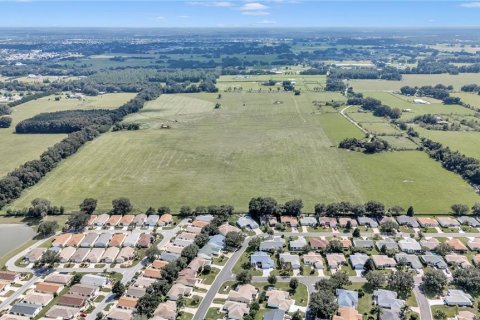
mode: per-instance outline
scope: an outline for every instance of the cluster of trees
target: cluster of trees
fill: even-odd
[[[442,84],[438,84],[434,86],[411,87],[409,86],[405,86],[400,89],[402,94],[408,96],[412,96],[416,95],[429,97],[441,100],[445,104],[462,104],[460,97],[450,97],[450,91],[453,90],[453,86],[446,86]]]
[[[122,131],[126,130],[127,131],[132,131],[139,130],[140,128],[140,124],[136,123],[117,123],[113,126],[112,131]]]
[[[471,294],[477,296],[480,292],[480,268],[468,267],[470,268],[459,268],[453,271],[452,276],[453,274],[453,284]]]
[[[51,204],[50,200],[40,198],[36,198],[31,201],[31,206],[23,209],[14,211],[10,209],[7,210],[7,215],[19,216],[23,216],[29,218],[33,218],[35,219],[42,218],[48,215],[61,215],[65,213],[65,210],[63,206],[58,207]]]
[[[401,117],[401,110],[398,108],[392,108],[388,106],[383,105],[381,101],[373,98],[368,97],[364,98],[357,96],[349,99],[347,103],[354,105],[360,105],[362,109],[367,110],[372,112],[374,116],[390,118],[391,119],[397,119]]]
[[[343,92],[345,91],[347,87],[346,85],[341,79],[328,76],[326,82],[325,90],[328,91],[336,91]]]
[[[305,75],[326,75],[330,67],[326,65],[323,63],[313,63],[309,69],[303,70],[300,73],[300,74]]]
[[[16,133],[24,134],[27,133],[51,133],[55,134],[60,133],[70,133],[78,131],[89,126],[110,126],[113,124],[113,120],[111,116],[112,112],[108,110],[69,110],[50,113],[41,113],[31,118],[23,120],[16,125]]]
[[[301,214],[303,206],[303,201],[300,199],[294,199],[286,202],[282,205],[277,202],[274,198],[268,197],[257,197],[251,199],[249,203],[249,211],[252,216],[257,218],[261,218],[263,216],[275,215],[278,217],[284,215],[294,216],[298,216]]]
[[[369,154],[377,153],[390,150],[391,148],[388,142],[379,138],[375,137],[372,137],[363,139],[351,138],[347,138],[343,140],[339,144],[339,148],[348,149],[354,151],[358,151],[363,152]]]
[[[443,167],[462,176],[467,181],[475,185],[480,185],[480,161],[474,158],[466,156],[456,151],[453,151],[439,143],[428,139],[422,139],[422,145],[427,151],[430,156],[441,163]]]
[[[382,217],[385,215],[402,215],[405,211],[402,207],[396,206],[391,207],[387,210],[384,204],[380,202],[376,201],[369,201],[364,204],[353,204],[349,202],[342,201],[342,202],[326,204],[324,203],[317,203],[314,208],[316,216],[366,216]],[[407,216],[414,216],[414,211],[413,207],[409,207],[407,211]]]
[[[0,116],[0,128],[9,128],[12,122],[12,118],[9,116]]]
[[[92,125],[83,128],[79,131],[71,133],[64,139],[50,148],[41,155],[39,160],[33,160],[27,162],[8,174],[7,176],[0,179],[0,209],[11,201],[19,197],[23,190],[34,185],[44,176],[54,168],[62,160],[72,155],[85,143],[92,140],[101,134],[104,130],[96,125]],[[145,102],[157,98],[160,94],[160,90],[153,88],[146,88],[144,92],[139,93],[136,97],[119,108],[113,111],[111,116],[115,123],[120,121],[127,115],[139,111],[143,106]]]
[[[396,80],[401,80],[402,76],[396,68],[390,67],[385,67],[379,70],[375,68],[338,68],[330,70],[331,73],[334,77],[342,79],[373,79]]]
[[[176,278],[180,270],[177,271],[178,268],[183,265],[183,261],[176,260],[176,261],[171,262],[162,270],[162,274],[168,275],[168,278],[163,278],[155,282],[146,289],[146,294],[139,299],[136,307],[138,314],[145,317],[150,318],[154,315],[153,314],[159,303],[165,299],[166,295],[172,286],[173,282]],[[175,277],[171,278],[174,273]]]
[[[41,92],[33,94],[27,95],[25,95],[20,99],[9,103],[8,106],[13,108],[14,107],[24,103],[38,99],[54,94],[54,92],[50,91],[44,91],[46,92]]]
[[[312,293],[310,297],[310,301],[309,308],[312,313],[317,317],[321,319],[330,319],[337,310],[338,306],[337,300],[335,294],[336,289],[341,289],[351,284],[351,283],[347,274],[343,272],[336,272],[329,278],[320,279],[315,285],[316,292]]]
[[[472,92],[479,93],[480,91],[480,86],[476,84],[469,84],[461,87],[461,91],[466,92]]]

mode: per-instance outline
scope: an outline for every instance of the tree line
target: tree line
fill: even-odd
[[[386,141],[382,139],[375,137],[369,137],[364,139],[351,138],[347,138],[343,140],[339,143],[339,148],[347,149],[353,151],[358,151],[363,152],[367,154],[371,154],[391,150],[390,144]]]
[[[365,98],[360,94],[355,94],[355,96],[351,97],[347,100],[347,104],[352,105],[359,105],[363,109],[372,112],[374,116],[380,117],[384,117],[392,119],[396,119],[400,118],[402,113],[399,108],[392,108],[386,105],[383,105],[381,101],[370,97]]]

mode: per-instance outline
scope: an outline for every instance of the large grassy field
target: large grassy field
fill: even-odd
[[[420,136],[425,137],[434,141],[439,142],[446,146],[450,147],[452,150],[456,150],[468,156],[476,158],[480,160],[480,132],[467,131],[451,131],[429,130],[424,129],[420,127],[414,128],[419,132]]]
[[[440,74],[421,74],[423,75],[412,74],[402,75],[402,81],[374,80],[352,80],[349,82],[355,91],[399,91],[402,86],[418,86],[442,84],[449,85],[453,85],[455,90],[460,90],[460,87],[467,84],[480,83],[480,73],[462,73],[458,75]]]
[[[313,90],[315,88],[324,88],[326,81],[326,76],[322,75],[310,75],[288,74],[275,74],[271,75],[247,75],[221,76],[217,82],[217,86],[221,92],[229,88],[241,88],[245,91],[251,90],[276,91],[278,87],[283,91],[281,83],[282,81],[289,80],[295,82],[295,87],[303,91]],[[333,97],[328,100],[335,99],[344,100],[343,96],[337,93],[328,93]],[[262,84],[270,80],[276,80],[280,85],[266,86]]]
[[[391,205],[415,206],[416,211],[431,213],[448,210],[451,204],[457,202],[471,204],[479,198],[461,178],[447,171],[420,151],[401,152],[366,155],[336,148],[337,143],[347,137],[363,137],[362,133],[338,113],[318,113],[312,102],[323,95],[311,93],[295,96],[290,93],[267,94],[247,93],[223,93],[218,101],[216,94],[164,95],[147,105],[140,113],[131,116],[126,120],[144,123],[142,130],[107,133],[90,143],[55,169],[13,205],[17,208],[28,206],[31,200],[37,197],[43,197],[73,210],[85,196],[98,198],[100,209],[110,209],[112,199],[122,196],[129,197],[138,209],[164,205],[177,209],[183,205],[233,204],[237,209],[246,209],[249,199],[254,196],[269,195],[283,201],[301,197],[306,205],[304,210],[311,211],[316,202],[348,201],[359,202],[377,199]],[[213,107],[217,101],[221,103],[221,109],[215,111]],[[172,129],[160,129],[162,123],[171,125]]]
[[[74,109],[111,108],[115,108],[132,98],[135,94],[121,93],[117,94],[110,94],[94,97],[86,97],[83,102],[75,99],[67,99],[63,98],[59,101],[55,101],[53,96],[46,97],[25,103],[16,107],[12,108],[12,115],[13,121],[11,127],[7,129],[0,129],[0,146],[2,150],[2,154],[0,158],[0,177],[27,161],[37,159],[43,151],[65,137],[63,134],[15,134],[15,125],[21,121],[43,112],[51,112],[63,110]]]

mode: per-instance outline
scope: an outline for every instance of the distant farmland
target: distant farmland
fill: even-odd
[[[322,112],[313,105],[312,101],[324,99],[330,94],[302,93],[299,97],[289,93],[222,93],[222,98],[217,100],[217,94],[164,95],[149,104],[140,112],[130,116],[125,120],[142,123],[142,130],[107,133],[87,145],[75,155],[68,159],[13,204],[15,208],[26,207],[35,197],[43,197],[74,210],[85,196],[98,198],[101,209],[110,209],[112,199],[121,196],[129,197],[138,209],[165,205],[177,210],[182,205],[232,204],[238,209],[245,210],[252,196],[268,195],[284,201],[294,198],[302,198],[306,204],[305,211],[312,211],[314,203],[340,201],[363,202],[374,199],[382,201],[389,205],[415,206],[416,211],[427,213],[446,212],[452,203],[472,203],[479,200],[473,189],[458,176],[445,170],[421,151],[393,152],[371,155],[336,149],[338,142],[347,137],[363,138],[363,133],[331,108],[325,108],[330,112]],[[161,124],[170,125],[173,129],[161,129]],[[219,101],[221,108],[214,111],[214,106]]]

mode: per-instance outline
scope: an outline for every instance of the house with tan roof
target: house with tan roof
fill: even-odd
[[[140,214],[136,215],[133,221],[133,224],[138,227],[140,227],[144,225],[147,218],[147,215],[142,213],[143,214]]]
[[[84,238],[85,236],[85,234],[81,233],[75,233],[77,234],[72,234],[70,238],[67,242],[66,245],[69,246],[73,246],[75,247],[79,245]]]
[[[96,263],[100,262],[101,258],[103,255],[105,251],[105,249],[101,248],[94,248],[90,250],[90,251],[87,255],[84,260],[86,262],[92,263]]]
[[[275,226],[278,222],[277,218],[272,216],[272,218],[271,216],[268,220],[268,225],[271,227],[275,227]]]
[[[0,271],[0,280],[11,282],[15,282],[19,280],[20,276],[20,274],[12,271]]]
[[[171,243],[167,243],[163,248],[164,251],[177,254],[181,254],[184,248],[182,247],[176,246]]]
[[[146,288],[148,287],[156,281],[157,280],[153,278],[149,278],[141,276],[139,277],[138,277],[134,284],[135,287]]]
[[[53,294],[31,292],[24,297],[22,301],[24,303],[33,304],[42,306],[46,306],[52,299],[53,301]]]
[[[59,255],[60,257],[60,262],[62,263],[67,263],[76,251],[76,248],[74,247],[66,247],[62,249]]]
[[[120,251],[118,255],[115,260],[116,263],[123,263],[127,261],[131,260],[135,258],[135,252],[134,248],[130,247],[123,247]]]
[[[371,258],[373,261],[377,269],[382,269],[387,268],[394,267],[397,265],[396,260],[385,255],[372,255]]]
[[[186,232],[182,232],[176,236],[177,239],[186,240],[195,240],[195,239],[197,235],[193,233]]]
[[[191,292],[193,291],[193,287],[182,285],[184,284],[175,283],[171,288],[167,294],[167,298],[174,301],[177,301],[178,297],[181,295],[185,297],[190,296]]]
[[[152,267],[156,269],[160,269],[164,268],[167,264],[168,266],[168,262],[166,261],[161,260],[157,259],[158,260],[154,260],[152,264]]]
[[[73,275],[67,274],[56,273],[52,273],[45,277],[45,282],[55,283],[65,285],[69,285],[72,279],[73,279]]]
[[[326,249],[327,246],[329,242],[330,241],[319,238],[311,238],[309,241],[310,248],[314,250],[322,250]]]
[[[70,294],[84,297],[88,298],[92,298],[98,295],[99,291],[99,289],[97,286],[80,284],[76,284],[72,286],[71,286],[69,290]]]
[[[325,227],[336,228],[337,226],[337,222],[336,218],[332,217],[328,217],[322,216],[323,217],[319,217],[319,223],[320,225]]]
[[[108,246],[113,247],[121,247],[121,246],[124,241],[126,237],[126,234],[122,233],[117,233],[113,235],[108,245]]]
[[[154,312],[154,319],[163,320],[176,320],[177,314],[177,305],[175,301],[165,301],[167,302],[160,303]]]
[[[196,272],[194,270],[186,268],[186,269],[181,270],[178,275],[176,282],[188,286],[195,287],[199,280],[196,276]]]
[[[250,303],[255,299],[258,293],[258,289],[257,288],[250,284],[245,284],[243,285],[238,285],[234,290],[230,290],[227,300],[245,303],[249,304]]]
[[[332,320],[361,320],[363,319],[363,315],[358,312],[355,308],[349,307],[340,307],[336,313],[333,317]]]
[[[121,218],[122,220],[122,215],[111,215],[107,221],[106,221],[105,225],[108,226],[113,227],[117,226],[120,222]]]
[[[189,268],[197,272],[199,272],[204,266],[212,264],[210,260],[198,257],[196,257],[189,263],[188,268]]]
[[[294,305],[295,301],[294,300],[289,298],[289,293],[285,291],[273,289],[266,291],[267,301],[267,303],[268,307],[282,310],[286,312],[288,312],[291,306]]]
[[[424,239],[420,240],[420,244],[422,247],[424,249],[428,251],[434,250],[439,244],[439,241],[435,238],[431,238],[429,239]]]
[[[330,268],[336,270],[340,269],[342,265],[346,265],[347,262],[344,255],[339,253],[330,253],[326,255],[327,262]]]
[[[438,227],[439,225],[438,221],[433,218],[427,217],[418,217],[417,220],[421,227],[425,228],[428,227]]]
[[[158,225],[164,227],[162,226],[167,226],[172,224],[173,222],[173,216],[171,214],[165,213],[160,216],[158,220]]]
[[[123,309],[127,309],[132,310],[136,308],[138,301],[138,299],[137,298],[122,296],[118,301],[116,306],[119,308]]]
[[[80,313],[80,309],[79,308],[75,308],[55,305],[46,313],[46,317],[48,318],[60,320],[70,320],[76,318],[76,316]]]
[[[132,286],[126,291],[125,295],[128,297],[140,298],[144,296],[146,293],[146,289]]]
[[[476,267],[480,267],[480,254],[476,254],[473,258],[473,261]]]
[[[356,220],[355,219],[347,218],[340,218],[338,219],[340,227],[346,227],[349,222],[350,222],[351,227],[354,228],[358,226],[358,224]]]
[[[223,306],[222,310],[224,310],[227,314],[227,319],[230,320],[243,320],[244,316],[249,313],[250,310],[247,304],[239,302],[233,301],[226,301]]]
[[[161,272],[161,270],[157,269],[150,268],[146,268],[143,272],[143,276],[149,278],[159,279],[162,277]]]
[[[343,239],[339,239],[339,240],[342,245],[342,246],[344,249],[348,249],[352,247],[352,243],[351,240],[350,240],[346,238],[341,238]]]
[[[135,215],[131,214],[130,214],[123,215],[118,224],[121,226],[128,226],[133,223],[133,221],[135,217]]]
[[[281,216],[280,218],[280,222],[288,226],[293,227],[297,227],[298,225],[298,219],[296,217],[290,216]]]
[[[107,320],[131,320],[133,317],[133,310],[129,310],[116,308],[114,308],[106,315]]]
[[[321,255],[317,253],[313,252],[307,252],[309,253],[303,255],[303,260],[305,265],[309,265],[318,270],[323,269],[323,259]]]
[[[41,258],[43,254],[46,250],[45,248],[35,248],[30,251],[24,256],[24,259],[26,263],[33,263],[37,262]]]
[[[98,216],[93,214],[92,216],[91,214],[87,222],[87,226],[93,226]]]
[[[192,233],[197,235],[201,233],[202,229],[201,227],[197,227],[191,225],[187,227],[186,227],[185,231],[189,233]]]
[[[88,233],[80,243],[79,247],[92,247],[98,238],[99,237],[97,233]]]
[[[191,226],[199,228],[202,228],[208,225],[209,225],[210,222],[197,220],[194,220],[191,224]]]
[[[240,233],[241,231],[240,229],[227,223],[225,223],[218,227],[219,233],[223,235],[224,236],[226,236],[229,232],[233,232]]]
[[[445,243],[452,247],[456,252],[467,252],[468,250],[461,240],[457,239],[450,239],[446,241],[445,242]]]
[[[52,243],[52,246],[64,247],[70,239],[72,235],[73,234],[67,233],[62,233],[64,234],[60,234],[55,237]]]
[[[117,256],[120,250],[119,248],[115,247],[110,247],[106,249],[101,259],[102,262],[109,263],[114,263]]]
[[[110,219],[110,215],[106,214],[102,214],[98,216],[94,223],[95,226],[99,226],[100,227],[104,226],[109,219]]]
[[[472,266],[472,265],[466,256],[453,253],[454,254],[449,254],[445,255],[445,261],[450,265],[454,265],[458,266],[462,268],[467,268]]]
[[[72,256],[71,255],[70,261],[77,263],[80,263],[84,261],[90,250],[89,248],[78,248]]]
[[[61,295],[57,302],[58,305],[62,306],[78,308],[82,308],[86,304],[87,300],[87,298],[80,296],[70,294]]]
[[[149,248],[152,243],[153,239],[152,235],[147,233],[142,233],[139,238],[138,243],[137,241],[137,246],[143,248]]]
[[[40,293],[44,293],[53,294],[57,293],[57,294],[62,290],[64,286],[60,284],[45,282],[39,282],[35,284],[35,291]]]

